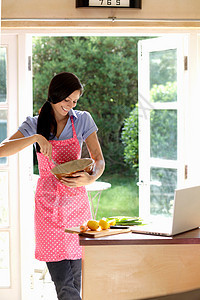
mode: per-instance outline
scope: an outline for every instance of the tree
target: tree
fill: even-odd
[[[121,135],[124,119],[128,117],[129,113],[137,102],[137,41],[143,37],[94,37],[40,37],[34,38],[33,47],[34,98],[34,114],[37,114],[39,109],[47,97],[47,91],[48,85],[52,76],[59,72],[66,71],[75,73],[80,79],[84,86],[84,93],[77,105],[77,109],[86,110],[90,112],[94,119],[99,129],[98,134],[106,162],[106,170],[110,172],[122,171],[126,169],[123,158],[124,152],[124,147],[121,140]]]

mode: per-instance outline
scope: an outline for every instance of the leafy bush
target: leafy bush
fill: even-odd
[[[177,112],[175,109],[173,110],[164,109],[160,110],[151,110],[150,117],[150,130],[151,134],[150,138],[151,150],[151,157],[158,157],[164,159],[177,159]],[[167,82],[165,86],[163,85],[154,85],[150,92],[150,98],[152,103],[159,102],[165,103],[166,102],[176,102],[177,98],[177,82]]]
[[[153,110],[152,108],[150,115],[151,137],[150,135],[151,151],[151,157],[157,157],[167,159],[177,159],[177,115],[176,110]],[[138,109],[137,104],[130,113],[129,117],[125,119],[121,137],[124,148],[124,159],[126,164],[134,170],[135,177],[138,175]],[[167,82],[165,86],[163,85],[153,85],[150,94],[151,103],[156,102],[169,102],[176,101],[176,95],[177,87],[176,82]]]
[[[161,103],[168,102],[176,102],[177,100],[177,82],[175,81],[173,82],[168,82],[164,85],[158,85],[154,84],[150,92],[150,101],[155,103],[156,102],[163,102]]]
[[[121,135],[124,119],[128,117],[129,113],[137,102],[137,44],[140,39],[145,39],[142,37],[103,37],[87,36],[85,37],[35,37],[33,41],[33,69],[34,79],[33,83],[34,97],[34,114],[37,114],[39,109],[47,98],[47,91],[50,80],[56,74],[63,71],[68,71],[76,74],[84,85],[84,93],[77,105],[77,109],[89,111],[93,117],[99,129],[98,134],[100,142],[106,162],[106,170],[113,173],[125,171],[127,169],[123,159],[124,147],[121,140]]]
[[[122,136],[121,134],[122,142],[124,145],[124,159],[127,164],[133,171],[135,176],[139,175],[138,174],[138,106],[135,106],[135,107],[131,112],[129,116],[124,122],[124,126],[122,130]]]

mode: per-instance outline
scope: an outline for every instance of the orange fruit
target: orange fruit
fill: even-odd
[[[110,226],[110,224],[105,220],[107,219],[102,218],[99,222],[100,227],[104,230],[108,229]]]
[[[89,220],[87,223],[88,228],[92,230],[97,230],[99,227],[99,222],[95,220]]]

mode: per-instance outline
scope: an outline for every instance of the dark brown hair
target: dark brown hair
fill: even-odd
[[[81,95],[83,91],[83,87],[79,80],[77,76],[72,73],[67,72],[63,72],[54,76],[51,81],[49,85],[48,92],[48,98],[40,110],[37,125],[37,133],[43,135],[48,141],[50,137],[50,132],[54,133],[53,134],[54,138],[57,132],[57,123],[55,118],[53,109],[51,105],[51,103],[55,104],[65,99],[76,90],[80,90]],[[37,151],[40,152],[40,148],[38,144],[37,145]]]

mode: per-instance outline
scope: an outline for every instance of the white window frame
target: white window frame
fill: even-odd
[[[8,174],[9,198],[9,207],[10,225],[8,229],[10,233],[10,258],[11,280],[11,286],[8,288],[0,288],[0,298],[16,300],[20,299],[30,299],[31,291],[31,273],[33,269],[34,245],[34,239],[29,240],[29,236],[34,237],[34,200],[32,184],[33,164],[32,166],[33,156],[33,147],[28,147],[19,153],[9,157],[7,165],[0,165],[0,170],[7,170]],[[5,40],[8,45],[8,103],[4,103],[0,104],[0,108],[8,109],[7,135],[9,136],[16,132],[18,127],[25,119],[27,115],[32,115],[32,78],[31,73],[28,69],[28,56],[31,56],[32,47],[31,40],[31,36],[24,34],[2,34],[1,40],[3,45]]]
[[[19,167],[18,171],[19,175],[20,207],[20,247],[21,251],[20,255],[21,259],[21,265],[20,269],[21,273],[21,300],[27,300],[32,298],[33,286],[34,243],[34,202],[33,179],[33,146],[30,146],[18,153],[19,159]],[[33,112],[32,85],[32,65],[31,61],[32,55],[32,36],[28,34],[23,33],[18,35],[18,78],[19,76],[18,85],[18,126],[25,120],[27,116],[32,116]]]
[[[184,70],[184,57],[188,57],[187,48],[188,43],[185,35],[173,35],[165,37],[159,37],[152,40],[148,39],[139,41],[138,62],[138,77],[139,85],[138,89],[139,107],[139,184],[139,214],[141,218],[148,219],[151,217],[150,210],[150,185],[155,183],[150,181],[150,171],[151,167],[175,169],[177,170],[177,187],[184,186],[185,176],[185,154],[183,150],[185,147],[184,141],[185,129],[185,121],[184,117],[185,107],[185,101],[187,98],[187,70]],[[150,102],[150,89],[149,85],[150,83],[149,72],[150,74],[149,65],[149,52],[168,50],[169,49],[177,49],[177,102],[156,102],[154,103]],[[164,109],[177,111],[177,160],[170,160],[150,157],[150,110],[157,110]]]
[[[10,286],[0,288],[0,294],[2,299],[19,299],[20,293],[20,244],[19,217],[19,192],[18,169],[18,159],[17,155],[9,157],[6,165],[0,165],[0,171],[4,171],[8,172],[8,187],[10,187],[8,192],[9,214],[9,223],[8,227],[4,229],[0,229],[2,231],[9,232],[9,246],[10,268]],[[7,109],[8,113],[7,122],[7,132],[9,136],[16,129],[17,123],[17,98],[18,94],[17,81],[17,39],[16,35],[11,35],[1,38],[1,44],[7,48],[7,95],[8,103],[0,103],[0,109]]]

